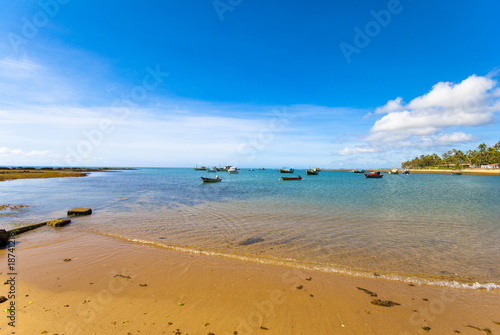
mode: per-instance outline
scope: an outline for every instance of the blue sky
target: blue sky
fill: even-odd
[[[170,1],[82,1],[70,0],[12,1],[0,0],[0,165],[157,166],[182,166],[230,164],[244,167],[319,166],[326,168],[393,167],[420,154],[441,153],[453,148],[468,150],[484,142],[492,145],[500,140],[500,87],[498,83],[500,64],[499,3],[495,1],[421,1],[417,0],[345,1],[184,0]]]

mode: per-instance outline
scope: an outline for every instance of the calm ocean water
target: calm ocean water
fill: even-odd
[[[92,216],[75,219],[70,229],[107,234],[192,252],[199,252],[321,270],[371,276],[376,273],[391,279],[431,282],[451,286],[486,284],[500,284],[500,178],[496,176],[460,176],[424,174],[386,175],[381,179],[366,179],[363,175],[344,172],[322,171],[318,176],[307,176],[304,171],[296,171],[303,176],[303,181],[281,181],[278,170],[242,170],[236,175],[219,172],[222,183],[202,184],[200,177],[216,175],[185,168],[147,168],[113,173],[94,173],[88,177],[9,181],[0,183],[0,204],[22,204],[30,206],[23,209],[0,212],[0,228],[10,228],[64,216],[67,210],[74,207],[91,207],[94,212]]]

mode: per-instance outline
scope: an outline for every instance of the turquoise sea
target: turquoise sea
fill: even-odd
[[[281,174],[275,169],[257,170],[242,169],[237,175],[218,172],[223,182],[203,185],[200,176],[212,177],[216,174],[185,168],[141,168],[117,172],[100,172],[81,178],[17,180],[0,183],[0,204],[29,205],[24,209],[0,211],[0,228],[6,229],[65,216],[67,210],[74,207],[91,207],[94,215],[74,219],[69,229],[108,235],[181,251],[203,253],[226,257],[363,276],[379,275],[388,279],[461,287],[496,289],[500,287],[500,176],[459,176],[426,174],[392,175],[386,174],[380,179],[367,179],[361,174],[337,171],[322,171],[318,176],[307,176],[305,171],[297,171],[292,175],[302,175],[302,181],[280,181]]]

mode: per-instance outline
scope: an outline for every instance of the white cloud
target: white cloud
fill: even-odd
[[[32,150],[27,152],[21,149],[11,149],[7,147],[0,147],[0,155],[16,155],[37,156],[42,156],[50,154],[50,152],[48,151]]]
[[[488,124],[494,122],[494,113],[500,112],[500,103],[497,92],[497,82],[489,77],[472,75],[458,84],[447,82],[441,82],[433,86],[430,92],[414,99],[406,105],[401,97],[391,100],[385,105],[376,109],[375,114],[387,114],[376,121],[371,129],[367,140],[373,140],[391,142],[400,141],[414,137],[417,141],[422,138],[428,140],[430,136],[452,127],[470,127]],[[467,141],[471,138],[455,133],[435,137],[436,143],[450,143]]]
[[[367,119],[375,116],[379,118],[371,127],[368,134],[361,142],[355,143],[339,151],[339,155],[355,157],[377,152],[377,157],[381,157],[384,153],[389,155],[385,159],[395,159],[395,154],[402,158],[413,150],[419,152],[443,146],[448,147],[478,140],[478,135],[468,128],[486,125],[490,126],[495,120],[495,114],[500,112],[500,88],[492,76],[482,76],[472,75],[459,83],[442,82],[435,84],[428,93],[413,99],[409,103],[405,103],[401,97],[389,101],[383,106],[368,114]],[[377,146],[372,145],[376,142]]]

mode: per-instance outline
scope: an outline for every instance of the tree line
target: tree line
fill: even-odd
[[[476,150],[469,150],[465,152],[456,149],[452,149],[444,153],[440,156],[435,153],[428,155],[422,155],[411,160],[400,163],[402,168],[420,168],[441,167],[446,168],[453,167],[451,168],[476,167],[480,167],[485,165],[496,164],[500,164],[500,141],[491,147],[484,143],[479,145]]]

